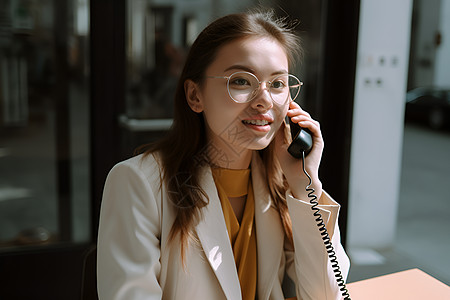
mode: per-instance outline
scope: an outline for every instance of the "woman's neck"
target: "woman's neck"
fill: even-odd
[[[219,147],[221,148],[213,147],[208,147],[208,155],[210,163],[214,166],[222,168],[231,169],[245,169],[249,168],[252,156],[253,150],[248,149],[244,149],[240,152],[231,150],[227,151],[228,147]],[[216,149],[222,149],[219,151],[213,151]]]

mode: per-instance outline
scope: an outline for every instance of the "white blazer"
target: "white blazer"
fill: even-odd
[[[200,178],[201,186],[209,197],[209,204],[203,208],[203,218],[195,228],[200,243],[190,243],[186,253],[184,270],[180,258],[180,248],[178,242],[168,246],[168,237],[175,215],[164,185],[160,188],[161,170],[155,157],[150,155],[144,159],[138,156],[117,164],[110,172],[106,181],[101,209],[98,242],[98,294],[100,299],[186,299],[190,300],[241,299],[241,291],[234,259],[220,202],[210,168],[205,167]],[[287,203],[293,226],[294,248],[287,241],[280,220],[279,214],[272,204],[268,189],[265,183],[263,165],[256,152],[252,159],[251,170],[254,191],[258,265],[257,282],[257,299],[283,299],[282,282],[285,270],[295,284],[298,299],[341,299],[340,294],[332,268],[307,199],[299,200],[287,193]],[[340,206],[323,191],[320,208],[332,240],[344,278],[348,277],[349,261],[341,245],[337,219]]]

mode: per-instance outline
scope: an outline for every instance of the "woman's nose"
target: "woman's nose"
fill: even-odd
[[[255,93],[254,97],[252,101],[252,106],[257,109],[263,110],[267,110],[273,107],[273,102],[271,97],[269,88],[268,83],[264,82],[263,81],[255,91]]]

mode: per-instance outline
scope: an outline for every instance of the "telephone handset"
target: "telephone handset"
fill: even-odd
[[[288,152],[294,157],[298,159],[302,158],[302,152],[305,152],[305,157],[309,153],[312,147],[313,143],[312,137],[310,132],[308,129],[302,128],[296,123],[292,122],[289,117],[290,128],[292,139],[292,141],[288,148]]]
[[[346,287],[337,259],[336,255],[324,222],[318,207],[318,201],[314,188],[311,187],[312,183],[312,179],[305,169],[305,158],[311,150],[313,143],[311,133],[308,129],[302,128],[296,123],[292,122],[290,118],[289,119],[292,141],[288,148],[288,152],[295,158],[302,159],[303,171],[309,180],[309,185],[305,187],[312,205],[311,208],[320,233],[327,252],[341,293],[345,300],[350,300],[350,296]]]

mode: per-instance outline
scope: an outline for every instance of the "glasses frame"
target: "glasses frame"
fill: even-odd
[[[270,91],[270,88],[274,80],[279,77],[285,75],[291,76],[296,79],[299,83],[300,86],[297,93],[295,97],[291,98],[291,101],[293,101],[297,98],[304,83],[300,80],[294,75],[288,73],[280,74],[276,75],[272,80],[264,81],[260,81],[258,77],[255,75],[249,72],[245,71],[238,71],[233,73],[228,76],[205,76],[206,78],[210,78],[227,79],[227,89],[229,96],[234,102],[242,104],[243,103],[247,103],[252,101],[258,93],[254,92],[257,91],[261,88],[261,84],[265,81],[267,83],[266,88],[269,92],[272,101],[278,103],[273,99],[272,94]],[[256,79],[258,83],[258,87],[253,91],[254,95],[244,102],[239,102],[234,99],[231,94],[230,89],[230,78],[239,73],[243,73],[248,74],[255,78]],[[285,101],[281,104],[285,104],[289,98],[289,96],[288,96]]]

